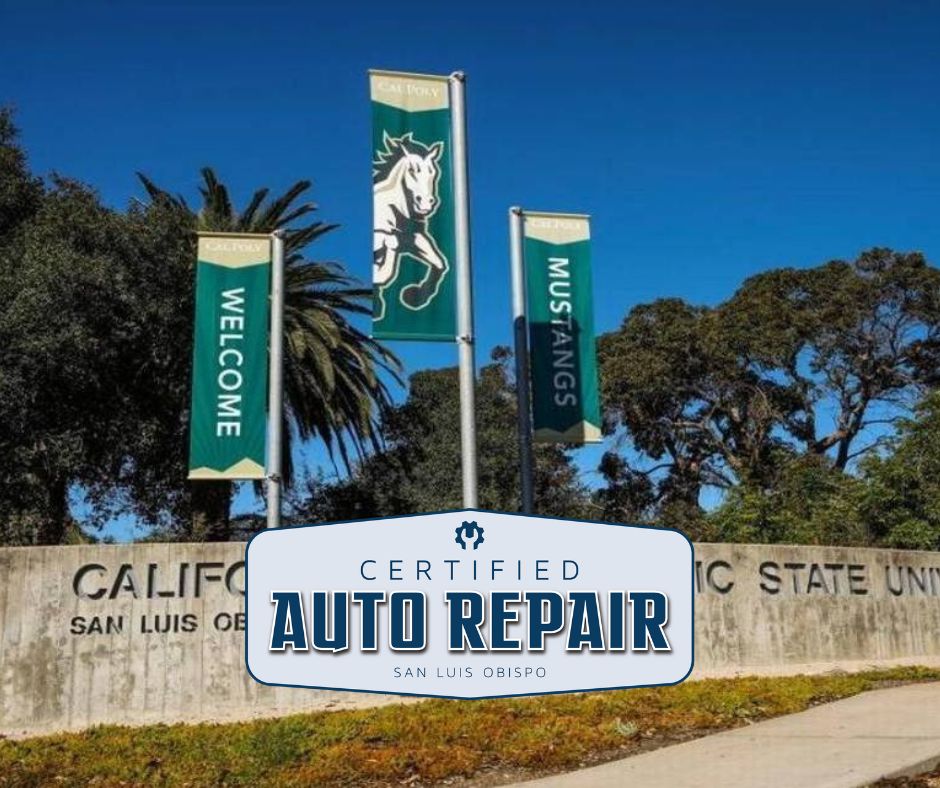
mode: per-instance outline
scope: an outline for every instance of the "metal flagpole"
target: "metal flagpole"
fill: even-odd
[[[523,210],[514,206],[509,213],[511,276],[517,409],[521,486],[521,511],[526,514],[533,514],[533,465],[532,426],[530,408],[530,382],[528,348],[523,238]]]
[[[279,528],[281,523],[282,463],[283,394],[284,254],[284,230],[277,230],[272,233],[272,262],[269,352],[268,436],[268,448],[266,478],[267,506],[267,528]]]
[[[463,507],[474,508],[478,506],[475,406],[475,362],[472,297],[471,259],[469,229],[469,201],[467,164],[465,98],[465,76],[463,72],[454,72],[449,79],[452,115],[453,175],[455,200],[456,281],[457,305],[457,334],[461,415],[461,446]]]

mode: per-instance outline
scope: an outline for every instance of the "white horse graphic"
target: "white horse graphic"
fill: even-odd
[[[373,240],[374,262],[373,282],[379,289],[379,312],[374,319],[381,320],[385,314],[384,288],[395,280],[399,272],[401,256],[408,255],[426,265],[428,271],[420,282],[407,285],[400,290],[400,302],[411,310],[421,310],[433,300],[450,266],[428,229],[428,221],[439,207],[438,184],[441,175],[438,163],[443,151],[443,142],[435,142],[428,146],[414,139],[410,132],[398,138],[383,135],[384,150],[379,152],[373,166],[374,232]]]

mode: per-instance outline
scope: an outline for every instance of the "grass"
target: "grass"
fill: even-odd
[[[430,701],[409,705],[305,714],[243,723],[129,727],[103,726],[80,733],[0,742],[0,786],[95,785],[100,787],[135,785],[184,786],[249,785],[339,786],[422,785],[444,781],[486,784],[571,769],[806,708],[892,683],[940,679],[940,670],[901,668],[853,674],[695,681],[672,687],[488,701]]]

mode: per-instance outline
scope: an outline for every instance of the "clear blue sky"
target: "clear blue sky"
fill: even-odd
[[[241,199],[261,184],[283,189],[298,178],[311,177],[323,218],[343,224],[318,250],[367,279],[371,260],[369,114],[366,69],[372,67],[439,73],[460,69],[468,73],[473,243],[480,361],[494,344],[510,342],[506,210],[509,204],[593,214],[597,329],[613,329],[632,305],[669,294],[708,304],[729,296],[744,277],[771,266],[812,265],[875,245],[922,250],[936,263],[940,257],[940,101],[940,4],[923,2],[428,3],[424,2],[296,3],[73,3],[0,0],[0,102],[13,103],[35,171],[57,170],[95,185],[107,202],[120,207],[140,192],[132,173],[140,169],[169,189],[193,195],[200,166],[213,165]],[[396,344],[409,370],[455,363],[453,346]],[[581,459],[589,468],[597,452]]]

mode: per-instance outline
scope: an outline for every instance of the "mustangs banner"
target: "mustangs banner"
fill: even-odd
[[[589,218],[581,215],[524,212],[524,251],[532,383],[534,439],[538,442],[583,443],[598,442],[601,436],[593,310]]]
[[[264,479],[269,296],[271,259],[271,241],[268,235],[200,234],[198,246],[189,479]]]
[[[372,159],[374,212],[373,267],[374,300],[373,337],[391,339],[455,341],[456,329],[454,267],[455,253],[455,227],[451,141],[451,115],[448,78],[370,70],[370,88],[373,120]]]

